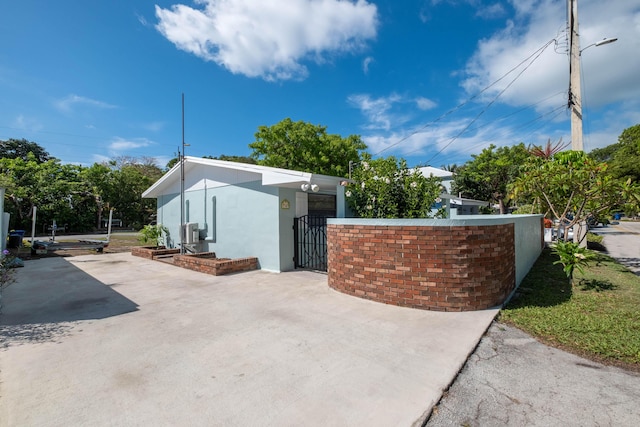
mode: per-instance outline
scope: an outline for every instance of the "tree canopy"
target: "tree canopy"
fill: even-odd
[[[29,152],[33,155],[33,160],[39,163],[44,163],[52,158],[48,152],[40,145],[34,142],[28,141],[25,139],[9,139],[5,141],[0,140],[0,158],[16,159],[18,158],[27,161]]]
[[[29,152],[26,160],[19,158],[6,158],[0,159],[0,171],[5,177],[6,192],[5,196],[6,200],[5,207],[11,215],[11,221],[15,228],[28,229],[34,206],[38,208],[38,223],[50,225],[55,218],[61,226],[65,224],[70,228],[78,230],[86,229],[88,224],[93,224],[93,218],[96,212],[93,194],[88,183],[81,179],[79,174],[80,166],[60,163],[58,159],[51,159],[41,163],[37,161],[35,156]]]
[[[347,176],[349,171],[349,161],[358,162],[360,158],[360,152],[366,149],[366,145],[358,135],[351,135],[345,138],[335,134],[327,134],[325,126],[311,124],[303,121],[293,122],[289,117],[272,126],[260,126],[255,134],[255,142],[248,145],[253,151],[250,156],[261,165],[334,176]]]
[[[598,218],[609,213],[616,208],[637,212],[640,202],[640,185],[631,181],[618,179],[610,173],[606,164],[599,162],[580,151],[566,151],[555,154],[551,159],[531,157],[523,168],[523,172],[511,186],[514,196],[529,203],[533,202],[536,211],[547,214],[558,219],[560,223],[568,227],[581,223],[591,217]]]
[[[142,199],[141,194],[161,176],[162,172],[151,158],[141,159],[122,157],[103,163],[96,163],[89,167],[62,163],[57,159],[53,158],[43,161],[48,155],[44,149],[35,143],[24,143],[25,140],[12,140],[20,143],[4,146],[9,150],[4,157],[0,158],[0,185],[6,188],[5,197],[5,209],[11,214],[10,221],[13,229],[30,229],[33,208],[37,207],[37,230],[44,233],[54,220],[61,226],[65,226],[69,230],[79,232],[91,230],[100,227],[103,212],[113,208],[117,216],[129,227],[139,228],[150,221],[156,210],[154,199]],[[31,149],[36,148],[37,155]],[[24,158],[19,154],[25,152]]]
[[[223,154],[217,157],[213,156],[203,156],[202,158],[217,160],[229,161],[241,163],[252,164],[256,164],[256,160],[248,156],[226,155]],[[178,163],[179,158],[175,157],[168,162],[166,166],[167,170],[171,169],[174,165]]]
[[[532,156],[523,143],[515,145],[496,148],[493,144],[483,150],[480,154],[472,156],[472,160],[457,168],[452,188],[452,193],[462,193],[464,197],[496,203],[500,206],[500,213],[506,213],[506,209],[509,203],[509,194],[507,188],[510,183],[520,175],[520,167]]]
[[[596,160],[607,163],[611,174],[615,177],[623,179],[631,179],[635,182],[640,182],[640,123],[624,130],[618,138],[618,142],[603,148],[593,150],[589,155]]]

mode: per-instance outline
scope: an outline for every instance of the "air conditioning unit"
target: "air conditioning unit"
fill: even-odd
[[[193,244],[198,243],[199,239],[199,228],[198,223],[185,223],[183,232],[184,234],[185,244]]]

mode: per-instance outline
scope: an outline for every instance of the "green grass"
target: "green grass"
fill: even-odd
[[[640,370],[640,278],[607,256],[596,253],[596,261],[586,268],[583,275],[576,271],[573,286],[569,283],[560,265],[552,265],[558,259],[546,248],[521,285],[518,294],[501,313],[500,320],[518,327],[548,343],[585,357],[635,370]]]
[[[587,232],[587,241],[599,244],[602,244],[603,240],[603,236],[591,232]]]

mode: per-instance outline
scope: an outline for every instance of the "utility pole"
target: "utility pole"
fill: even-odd
[[[575,151],[584,151],[583,146],[583,119],[581,89],[581,52],[593,46],[600,46],[614,42],[618,40],[617,38],[605,38],[597,42],[590,44],[583,49],[580,48],[577,4],[579,0],[567,0],[568,9],[567,13],[568,21],[569,45],[570,67],[570,81],[568,95],[568,107],[571,111],[571,148]]]
[[[582,103],[581,94],[580,46],[579,41],[577,0],[567,0],[568,8],[569,55],[570,57],[570,81],[568,97],[568,107],[571,112],[571,148],[575,151],[583,151]]]

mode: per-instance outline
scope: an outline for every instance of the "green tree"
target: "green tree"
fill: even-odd
[[[252,164],[257,164],[256,160],[253,158],[248,156],[226,155],[223,154],[217,157],[209,157],[216,160],[218,160],[229,161],[241,163]],[[204,156],[206,157],[204,158],[210,158],[208,157]]]
[[[96,208],[94,199],[91,189],[85,181],[81,179],[79,173],[81,166],[66,164],[61,164],[59,160],[53,159],[40,163],[32,153],[28,153],[26,160],[19,158],[12,159],[6,158],[0,160],[0,172],[4,175],[7,186],[5,197],[7,202],[5,205],[10,213],[13,228],[30,229],[31,219],[34,207],[38,208],[37,221],[37,229],[41,230],[52,224],[54,218],[59,225],[64,225],[69,229],[76,231],[85,231],[92,228]]]
[[[109,198],[117,191],[113,186],[113,178],[112,169],[105,163],[95,163],[91,166],[80,169],[80,177],[86,183],[92,194],[95,204],[95,210],[96,214],[95,221],[95,227],[99,229],[102,225],[102,220],[104,213],[109,211],[112,207]]]
[[[423,176],[418,168],[409,169],[404,159],[397,160],[394,156],[372,160],[369,154],[365,154],[362,161],[353,169],[352,176],[353,182],[348,185],[345,193],[348,204],[352,210],[357,216],[365,218],[421,218],[442,217],[444,210],[440,209],[436,213],[432,213],[432,207],[442,191],[440,178]]]
[[[552,157],[557,153],[562,151],[570,145],[570,143],[563,143],[562,138],[560,138],[557,143],[553,144],[551,143],[551,139],[548,140],[545,146],[532,146],[527,149],[534,156],[543,158],[548,159]]]
[[[6,158],[13,159],[20,158],[26,161],[30,152],[33,156],[33,158],[36,162],[41,163],[48,161],[52,158],[46,150],[35,142],[28,141],[25,139],[9,139],[5,141],[0,140],[0,158]]]
[[[593,158],[600,161],[608,163],[611,174],[615,177],[626,179],[630,179],[635,182],[640,182],[640,123],[629,128],[625,129],[619,137],[618,142],[603,148],[593,150],[589,155]]]
[[[457,169],[452,188],[453,194],[462,193],[464,197],[497,203],[502,214],[506,213],[510,201],[507,186],[520,175],[520,167],[532,156],[523,143],[514,146],[497,148],[493,144],[477,155],[473,155],[472,159]]]
[[[255,142],[248,145],[253,151],[251,155],[261,165],[333,176],[348,176],[349,162],[359,162],[360,152],[366,149],[366,145],[358,135],[351,135],[344,139],[338,134],[327,134],[325,126],[315,125],[301,121],[293,122],[289,117],[272,126],[260,126],[255,134]]]
[[[257,164],[256,160],[250,157],[246,156],[226,155],[223,154],[217,157],[211,156],[203,156],[202,158],[217,160],[229,161],[241,163],[252,164]],[[176,157],[167,162],[166,169],[168,170],[178,163],[178,157]]]
[[[629,179],[625,180],[614,177],[608,170],[607,164],[599,162],[580,151],[568,151],[555,154],[551,159],[533,157],[524,165],[522,175],[510,186],[514,196],[520,201],[537,205],[537,210],[558,219],[560,224],[568,228],[586,221],[591,217],[598,217],[609,212],[613,209],[625,209],[637,212],[640,204],[640,186]]]
[[[110,169],[109,178],[105,181],[102,198],[109,208],[113,208],[125,225],[138,229],[151,222],[152,217],[156,212],[156,199],[143,199],[141,194],[162,176],[162,171],[155,163],[154,158],[143,158],[139,159],[127,157],[121,157],[111,160],[106,164]]]

